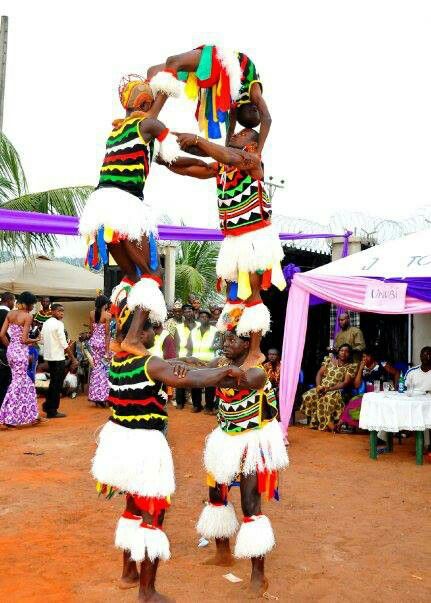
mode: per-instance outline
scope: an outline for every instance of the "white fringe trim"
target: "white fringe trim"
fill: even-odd
[[[137,494],[142,496],[163,498],[172,495],[175,490],[174,468],[171,452],[166,439],[162,433],[156,430],[130,429],[108,421],[100,431],[98,445],[93,461],[91,472],[94,478],[98,481],[115,487],[132,494]]]
[[[284,256],[283,249],[278,234],[272,225],[261,229],[240,235],[234,236],[226,236],[223,240],[221,244],[217,262],[217,276],[222,278],[227,281],[238,281],[238,272],[247,272],[251,273],[272,268],[277,264],[279,265]]]
[[[227,324],[229,323],[229,314],[233,309],[237,308],[244,309],[244,304],[233,304],[226,302],[223,308],[221,315],[220,315],[216,325],[217,330],[221,332],[226,332],[227,328]]]
[[[228,505],[216,506],[209,503],[204,506],[196,526],[197,532],[208,540],[218,538],[228,538],[234,535],[239,526],[233,505],[229,501]]]
[[[216,52],[219,59],[229,75],[230,87],[230,93],[232,100],[236,100],[239,95],[241,84],[242,72],[238,57],[235,51],[222,47],[216,45]]]
[[[123,190],[111,187],[97,189],[92,192],[85,205],[80,218],[79,227],[80,235],[91,236],[102,226],[111,228],[126,236],[131,240],[140,240],[144,234],[157,233],[157,227],[150,204]]]
[[[275,545],[275,538],[271,523],[268,517],[264,515],[253,516],[253,521],[244,523],[243,522],[238,533],[235,546],[234,556],[241,559],[261,557],[265,555],[273,549]]]
[[[115,537],[115,546],[121,549],[130,551],[133,544],[135,542],[137,529],[139,531],[142,519],[133,519],[122,517],[120,517],[117,525]]]
[[[131,549],[131,556],[132,560],[139,562],[143,561],[147,555],[151,562],[153,562],[157,559],[168,560],[170,557],[170,548],[169,541],[164,531],[158,528],[154,529],[143,527],[140,526]]]
[[[138,306],[150,312],[149,319],[153,322],[159,322],[164,323],[167,317],[167,310],[165,301],[162,293],[157,283],[153,280],[149,278],[143,278],[133,286],[128,297],[128,305],[131,310],[135,310]]]
[[[236,331],[239,336],[249,336],[251,332],[261,332],[263,336],[270,330],[270,321],[271,321],[269,309],[262,303],[249,307],[245,306],[236,328]]]
[[[156,139],[155,150],[155,157],[160,156],[166,163],[170,164],[174,162],[179,156],[181,150],[176,137],[173,134],[169,133],[166,137],[161,143]]]
[[[284,442],[282,430],[278,421],[274,419],[262,428],[235,435],[228,435],[218,426],[207,438],[204,453],[204,464],[206,471],[212,475],[218,484],[231,484],[239,473],[249,475],[266,469],[270,471],[283,469],[288,466],[289,462],[288,456]]]
[[[178,98],[181,94],[183,86],[177,78],[171,73],[167,71],[160,71],[150,80],[150,84],[154,97],[158,92],[162,92],[169,96]]]

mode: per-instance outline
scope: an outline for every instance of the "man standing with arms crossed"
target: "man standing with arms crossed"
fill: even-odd
[[[58,411],[60,404],[60,397],[65,374],[65,354],[71,359],[71,368],[76,368],[78,363],[66,339],[63,321],[64,315],[64,307],[58,303],[54,303],[51,307],[52,316],[43,325],[41,336],[44,348],[44,359],[49,363],[50,383],[45,402],[43,403],[42,408],[48,418],[63,418],[67,415]]]

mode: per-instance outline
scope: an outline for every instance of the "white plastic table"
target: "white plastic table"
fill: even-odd
[[[390,435],[388,443],[390,452],[392,448],[392,434],[401,430],[414,431],[416,435],[416,464],[423,464],[424,430],[431,428],[431,395],[415,395],[410,397],[407,393],[401,394],[397,392],[385,392],[375,393],[371,392],[363,395],[359,423],[360,428],[370,430],[370,457],[377,460],[377,431],[386,431]]]

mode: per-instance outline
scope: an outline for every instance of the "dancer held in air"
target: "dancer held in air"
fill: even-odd
[[[163,322],[166,318],[166,307],[161,290],[160,266],[155,236],[157,232],[150,205],[144,198],[144,189],[154,155],[158,152],[160,157],[169,164],[177,157],[179,149],[176,139],[157,118],[166,98],[161,94],[155,99],[147,81],[137,76],[129,76],[120,82],[119,93],[121,103],[126,112],[125,118],[113,121],[113,129],[106,142],[106,153],[100,173],[99,183],[87,202],[80,219],[80,232],[87,237],[88,243],[87,263],[89,267],[97,269],[106,264],[110,253],[123,272],[123,281],[113,291],[113,310],[114,314],[123,295],[129,294],[128,303],[132,309],[139,306],[146,310],[151,320]],[[126,338],[123,342],[125,349],[136,344]]]
[[[216,399],[218,403],[218,427],[208,436],[204,453],[204,464],[208,475],[209,499],[202,512],[197,525],[198,532],[208,540],[216,539],[216,555],[208,564],[227,566],[233,563],[229,540],[238,531],[234,551],[234,557],[251,559],[251,589],[260,596],[268,589],[268,582],[264,572],[265,557],[275,545],[275,539],[270,520],[262,511],[261,497],[265,494],[266,500],[278,499],[278,471],[288,466],[288,458],[280,425],[277,419],[277,405],[274,392],[262,366],[256,366],[245,373],[239,383],[232,380],[230,385],[219,386],[216,391]],[[225,338],[224,356],[211,362],[208,366],[242,366],[248,354],[250,342],[248,338],[238,336],[235,331],[236,321],[235,317]],[[232,503],[228,502],[228,492],[231,485],[238,485],[239,481],[243,519],[240,527]]]
[[[180,80],[185,82],[185,93],[189,98],[198,100],[196,114],[200,130],[206,138],[216,139],[221,137],[220,123],[225,123],[227,130],[227,144],[235,130],[236,120],[242,127],[253,128],[260,124],[260,135],[256,153],[261,154],[271,126],[271,117],[262,93],[263,88],[255,64],[245,53],[230,51],[220,46],[204,45],[188,52],[167,58],[165,63],[151,67],[147,72],[153,91],[160,91],[172,96],[179,96],[181,92]]]
[[[209,164],[197,158],[179,158],[174,165],[168,166],[175,173],[202,179],[216,178],[220,229],[224,236],[217,262],[217,276],[227,283],[227,301],[217,325],[218,329],[224,333],[232,319],[232,313],[240,316],[237,328],[238,336],[250,336],[250,345],[244,369],[261,364],[265,359],[260,350],[261,337],[270,329],[270,316],[268,308],[263,304],[260,291],[268,288],[273,284],[281,290],[286,286],[280,263],[284,255],[278,235],[271,224],[271,204],[264,182],[263,166],[257,153],[258,133],[252,129],[244,129],[230,138],[229,146],[223,147],[191,134],[179,134],[178,138],[182,148],[186,150],[192,146],[215,159],[217,163]]]
[[[139,341],[133,354],[121,351],[115,355],[111,363],[109,401],[112,408],[112,415],[100,432],[98,445],[92,466],[92,473],[97,481],[98,491],[109,499],[116,494],[126,494],[126,508],[118,523],[115,538],[116,546],[123,550],[123,571],[120,585],[125,589],[139,584],[139,599],[145,601],[167,601],[155,591],[155,581],[159,561],[170,558],[169,541],[162,528],[164,516],[175,488],[174,472],[171,451],[164,434],[167,427],[167,394],[162,390],[162,385],[192,387],[214,386],[229,377],[238,380],[243,372],[236,366],[230,366],[187,371],[151,354],[147,351],[154,345],[154,331],[145,311],[137,307],[133,315],[123,299],[118,318],[118,341],[132,332],[135,340]]]

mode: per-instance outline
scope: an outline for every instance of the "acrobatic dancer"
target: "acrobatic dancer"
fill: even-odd
[[[245,53],[229,51],[219,46],[205,45],[188,52],[170,57],[162,64],[151,67],[147,74],[154,92],[158,91],[174,96],[179,96],[181,89],[180,81],[185,81],[185,93],[189,98],[198,100],[196,115],[200,130],[206,138],[214,139],[221,138],[220,123],[225,123],[227,130],[226,145],[235,131],[236,120],[244,128],[254,128],[260,124],[260,134],[256,153],[261,154],[271,126],[271,116],[262,94],[263,88],[254,62]]]
[[[118,340],[133,332],[133,339],[140,342],[135,347],[135,354],[120,352],[112,359],[109,378],[110,382],[109,401],[112,407],[112,415],[100,432],[98,445],[92,466],[92,473],[97,482],[98,492],[109,499],[116,494],[126,494],[126,506],[116,528],[115,545],[123,551],[123,569],[120,586],[125,589],[139,584],[139,601],[168,601],[154,589],[159,561],[170,558],[170,548],[168,539],[162,528],[165,513],[175,488],[174,472],[171,452],[165,436],[168,418],[166,405],[168,397],[162,388],[163,384],[175,387],[199,387],[214,386],[228,378],[233,378],[237,384],[242,372],[237,366],[231,366],[185,371],[164,360],[149,354],[148,349],[154,345],[154,332],[146,311],[137,308],[133,315],[123,299],[120,305],[118,320]]]
[[[271,224],[271,203],[264,184],[263,166],[257,153],[258,133],[252,129],[244,129],[231,137],[228,147],[223,147],[191,134],[179,134],[178,138],[182,148],[186,150],[192,146],[215,159],[217,163],[208,164],[198,158],[180,158],[168,168],[178,174],[203,179],[216,178],[220,229],[224,236],[217,262],[217,276],[227,283],[227,302],[216,327],[223,333],[231,321],[231,314],[241,313],[237,329],[238,336],[250,336],[250,346],[243,370],[259,365],[265,360],[260,348],[261,337],[270,329],[270,316],[268,308],[263,304],[260,291],[274,284],[281,290],[286,286],[280,263],[284,255],[278,235]]]
[[[288,458],[280,425],[277,419],[277,406],[274,392],[263,368],[259,366],[248,370],[238,384],[231,380],[231,387],[220,387],[215,391],[218,404],[218,426],[207,438],[204,454],[204,464],[208,475],[209,501],[204,507],[197,524],[197,531],[208,540],[216,539],[216,555],[206,563],[224,566],[232,565],[230,541],[239,528],[234,549],[234,557],[251,559],[251,590],[262,597],[269,585],[264,571],[265,557],[275,545],[275,537],[269,518],[262,513],[261,497],[263,493],[267,500],[278,497],[278,471],[288,466]],[[243,366],[250,344],[249,339],[236,335],[234,319],[226,336],[224,348],[225,356],[212,362],[208,366],[224,365]],[[243,519],[240,527],[232,503],[228,502],[228,492],[232,484],[237,486],[239,481]]]
[[[87,237],[88,246],[87,263],[89,267],[97,269],[106,264],[110,253],[123,272],[123,281],[114,289],[112,298],[114,315],[122,295],[129,294],[128,303],[130,308],[141,307],[146,310],[151,320],[163,322],[166,318],[166,307],[161,290],[160,266],[155,238],[157,230],[152,215],[150,204],[144,200],[144,187],[149,174],[152,160],[157,153],[169,164],[178,156],[179,148],[176,139],[157,117],[166,99],[165,95],[159,95],[155,100],[149,83],[138,76],[126,76],[119,85],[119,94],[121,103],[126,112],[126,117],[113,122],[113,129],[106,142],[106,153],[100,173],[99,183],[87,202],[80,219],[80,232]],[[123,349],[133,351],[133,346],[139,343],[126,338],[123,342]]]

